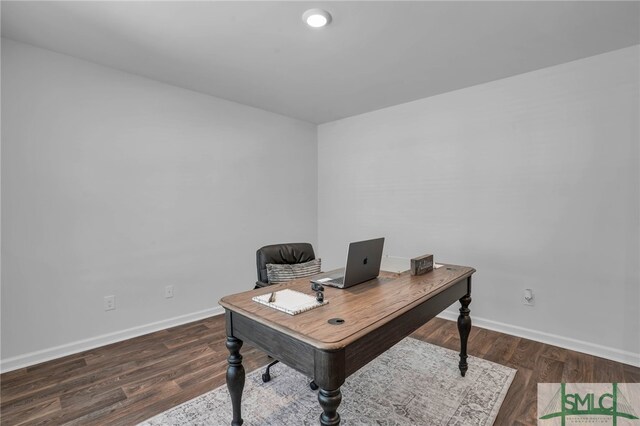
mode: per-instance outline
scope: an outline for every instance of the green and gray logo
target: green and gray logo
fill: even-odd
[[[538,425],[559,425],[564,426],[568,424],[593,425],[602,425],[607,424],[616,426],[629,425],[640,425],[640,420],[636,412],[640,407],[640,384],[634,383],[538,383]]]
[[[584,425],[595,424],[599,425],[608,424],[616,426],[629,425],[640,425],[640,420],[635,411],[639,409],[640,401],[640,384],[616,383],[540,383],[538,387],[538,412],[540,425],[559,425],[564,426],[568,423]]]

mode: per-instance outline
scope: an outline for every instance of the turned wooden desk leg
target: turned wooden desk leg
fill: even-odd
[[[341,402],[342,396],[339,388],[335,390],[328,390],[320,389],[318,395],[318,399],[323,411],[320,417],[320,422],[322,426],[336,426],[340,424],[340,417],[336,410]]]
[[[242,362],[242,357],[240,354],[240,349],[243,345],[243,341],[231,336],[227,336],[226,346],[230,353],[228,360],[228,367],[226,377],[227,386],[231,397],[233,416],[231,426],[239,426],[243,424],[241,416],[241,401],[245,380],[245,371]]]
[[[461,304],[460,313],[457,323],[461,344],[459,367],[461,374],[464,377],[468,368],[467,357],[467,344],[468,338],[471,328],[471,319],[469,315],[470,311],[468,307],[471,302],[470,289],[470,281],[469,283],[469,292],[459,300]]]

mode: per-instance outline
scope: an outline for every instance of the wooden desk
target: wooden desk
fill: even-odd
[[[220,302],[225,309],[227,340],[226,345],[230,353],[228,360],[227,383],[232,402],[233,412],[232,426],[240,426],[243,422],[241,415],[241,399],[245,378],[240,351],[243,341],[247,341],[289,366],[313,379],[320,388],[318,398],[322,411],[319,422],[324,426],[337,425],[341,422],[337,410],[342,398],[340,388],[346,378],[424,324],[457,300],[461,303],[458,325],[461,341],[459,368],[463,377],[467,369],[467,340],[471,325],[468,307],[471,301],[471,276],[476,269],[460,266],[447,265],[420,276],[411,276],[408,272],[397,274],[382,272],[378,278],[344,290],[325,287],[325,298],[330,304],[293,316],[251,301],[252,297],[287,288],[311,294],[309,278],[302,279],[224,297]],[[328,319],[341,318],[345,322],[337,325],[328,324]]]

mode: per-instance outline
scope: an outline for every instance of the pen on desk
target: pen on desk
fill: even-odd
[[[275,292],[272,292],[269,297],[268,302],[271,303],[275,302],[276,298],[276,296]]]

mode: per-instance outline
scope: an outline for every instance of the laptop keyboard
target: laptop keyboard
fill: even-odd
[[[338,277],[340,278],[335,278],[328,281],[329,283],[339,285],[343,285],[344,283],[344,277]]]

